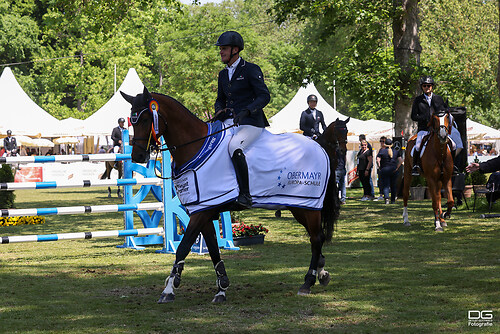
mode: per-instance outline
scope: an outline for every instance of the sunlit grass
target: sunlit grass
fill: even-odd
[[[316,285],[309,297],[296,296],[298,288],[302,283],[310,261],[310,244],[304,228],[294,220],[289,211],[283,211],[282,218],[276,218],[273,211],[256,210],[240,213],[246,223],[263,223],[269,230],[264,244],[244,247],[239,251],[221,250],[231,283],[228,293],[228,302],[222,305],[212,305],[211,300],[216,291],[214,270],[208,256],[191,255],[187,258],[182,283],[174,304],[156,305],[165,278],[170,271],[174,256],[154,253],[159,247],[149,247],[143,251],[124,250],[114,247],[123,243],[121,239],[101,239],[0,245],[0,333],[143,333],[228,332],[245,333],[266,332],[421,333],[478,331],[467,326],[467,310],[494,310],[494,331],[498,331],[498,319],[500,304],[500,228],[499,219],[480,219],[479,214],[488,211],[484,202],[477,213],[459,208],[448,221],[448,227],[444,233],[434,233],[431,200],[410,202],[409,213],[412,227],[403,227],[401,199],[394,205],[386,205],[381,202],[360,202],[361,190],[349,190],[347,204],[343,206],[333,242],[325,245],[323,250],[332,279],[328,287]],[[119,229],[123,228],[123,215],[119,213],[79,215],[48,216],[44,225],[0,227],[0,235],[38,234]],[[108,199],[105,188],[73,191],[17,191],[17,208],[115,204],[120,203],[119,198]],[[492,208],[498,212],[498,203]]]

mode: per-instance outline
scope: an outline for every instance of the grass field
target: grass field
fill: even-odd
[[[270,230],[264,245],[243,247],[240,251],[221,251],[231,282],[228,294],[228,303],[213,306],[211,300],[216,291],[215,276],[209,257],[192,254],[188,258],[175,303],[160,305],[156,303],[175,256],[155,253],[160,247],[149,247],[144,251],[125,250],[114,247],[124,242],[119,239],[101,239],[0,245],[0,333],[272,333],[416,333],[461,332],[487,333],[500,332],[500,219],[479,219],[479,214],[462,209],[454,212],[444,233],[433,232],[431,200],[411,202],[409,212],[413,227],[405,228],[402,224],[402,200],[395,205],[385,205],[380,202],[359,202],[360,190],[348,190],[349,200],[342,210],[333,242],[324,246],[323,250],[332,279],[328,287],[314,286],[311,296],[296,296],[310,261],[310,245],[304,229],[285,211],[282,218],[275,218],[272,211],[256,210],[244,212],[240,215],[246,223],[262,223]],[[44,225],[0,227],[0,235],[39,234],[121,229],[123,224],[122,213],[85,215],[48,216]],[[106,189],[86,190],[17,191],[17,208],[112,204],[120,200],[106,198]],[[468,310],[493,310],[493,326],[479,328],[468,326]],[[499,202],[493,209],[499,211]]]

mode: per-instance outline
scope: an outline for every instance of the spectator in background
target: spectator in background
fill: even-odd
[[[106,151],[104,147],[105,146],[101,146],[98,152],[100,154],[106,153]]]
[[[378,183],[379,193],[379,197],[375,198],[374,201],[376,201],[383,200],[384,198],[383,194],[383,190],[380,178],[380,171],[378,166],[377,165],[378,171]],[[381,136],[379,140],[382,149],[383,146],[384,148],[386,138],[385,136]]]
[[[371,190],[371,195],[370,193],[371,198],[374,198],[374,190],[373,181],[371,177],[369,179],[369,183]],[[361,141],[364,140],[366,141],[366,137],[365,134],[361,134],[360,136],[359,134],[359,139],[360,143],[359,150],[361,150]],[[373,152],[371,144],[368,142],[367,141],[367,146],[370,152],[370,156],[374,157],[373,156]]]
[[[340,198],[341,204],[345,204],[346,202],[346,184],[345,180],[346,176],[346,157],[344,153],[343,155],[341,151],[338,147],[336,150],[337,151],[336,156],[337,154],[337,167],[335,172],[337,185],[340,192],[341,197]]]
[[[381,142],[382,147],[377,155],[376,160],[379,171],[379,177],[380,185],[383,191],[385,204],[394,204],[397,193],[396,187],[399,170],[403,162],[403,160],[398,151],[392,148],[392,139],[386,138],[384,142]],[[389,201],[389,192],[391,193],[390,202]]]
[[[357,172],[363,187],[363,196],[360,201],[365,201],[369,200],[373,198],[373,188],[370,184],[369,180],[371,179],[371,170],[373,166],[373,159],[372,155],[371,150],[368,149],[368,144],[366,140],[361,140],[361,148],[357,156],[358,159]]]
[[[316,95],[311,94],[307,97],[307,101],[309,108],[302,112],[300,119],[300,128],[303,132],[304,135],[312,138],[316,140],[321,133],[319,129],[320,123],[324,132],[326,126],[322,112],[316,109],[318,99]]]
[[[122,133],[125,128],[124,129],[125,119],[121,117],[117,120],[119,125],[112,130],[111,138],[113,141],[113,153],[121,153],[122,137]]]
[[[7,157],[12,156],[16,156],[17,154],[17,143],[15,137],[12,136],[12,132],[11,130],[7,130],[7,137],[4,138],[3,146],[6,152],[2,155]]]

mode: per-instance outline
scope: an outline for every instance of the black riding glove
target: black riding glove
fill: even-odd
[[[250,110],[246,109],[244,109],[239,112],[239,113],[234,116],[233,122],[235,125],[239,125],[242,119],[247,116],[250,115]]]

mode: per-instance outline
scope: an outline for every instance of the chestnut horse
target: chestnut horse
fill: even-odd
[[[144,88],[144,92],[134,97],[121,92],[122,96],[132,105],[131,112],[131,119],[135,135],[132,141],[132,160],[141,163],[146,161],[150,155],[151,147],[155,142],[156,132],[163,137],[168,148],[171,152],[174,163],[178,166],[183,165],[196,155],[201,148],[208,129],[207,124],[199,119],[180,103],[169,96],[153,93]],[[166,303],[175,300],[174,288],[179,287],[185,259],[200,232],[203,234],[217,277],[216,283],[218,291],[212,302],[226,302],[226,291],[229,286],[229,282],[217,243],[213,220],[218,218],[219,213],[234,207],[222,205],[193,213],[183,237],[177,249],[175,261],[170,274],[165,281],[166,286],[157,303]],[[300,288],[298,294],[302,295],[309,294],[317,276],[321,285],[328,285],[330,278],[329,273],[324,270],[325,258],[322,253],[322,244],[331,239],[335,223],[339,212],[338,197],[334,174],[330,173],[322,210],[316,210],[294,207],[287,207],[293,215],[306,229],[310,237],[312,255],[308,272],[305,277],[305,282]],[[320,141],[326,145],[325,152],[333,154],[340,145],[345,151],[347,131],[344,139],[339,140],[333,122],[325,131]],[[331,172],[334,165],[333,160],[335,156],[329,155]],[[217,175],[221,171],[214,171],[213,176]],[[149,103],[158,103],[153,108]],[[158,128],[155,132],[155,122]]]
[[[421,159],[421,165],[432,200],[432,204],[434,212],[435,231],[443,231],[443,227],[448,226],[443,218],[449,218],[454,204],[451,179],[453,171],[453,160],[449,146],[448,136],[451,132],[450,114],[446,112],[442,112],[432,115],[428,125],[430,132],[426,147]],[[405,226],[410,226],[408,215],[407,205],[412,174],[412,156],[411,152],[415,144],[416,136],[414,136],[408,141],[405,158],[403,200],[404,204],[403,217]],[[447,211],[443,214],[441,206],[441,189],[444,187],[447,199]]]

